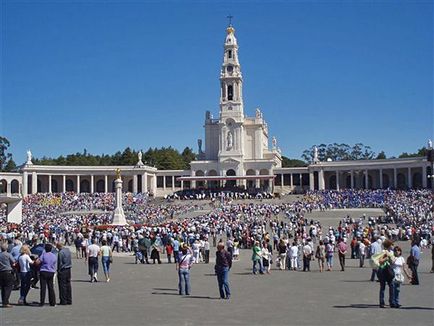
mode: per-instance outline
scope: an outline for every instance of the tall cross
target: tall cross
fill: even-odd
[[[232,26],[231,23],[233,16],[232,15],[228,15],[227,17],[229,20],[229,26]]]

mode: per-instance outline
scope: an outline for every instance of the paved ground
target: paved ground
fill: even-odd
[[[73,273],[73,306],[41,307],[34,306],[26,307],[16,306],[11,309],[0,309],[0,325],[93,325],[286,325],[432,325],[434,321],[434,274],[430,274],[431,262],[429,252],[424,252],[420,270],[421,286],[403,285],[401,292],[402,309],[378,309],[379,283],[369,282],[370,268],[359,269],[355,260],[348,260],[346,272],[339,272],[335,261],[336,271],[319,273],[316,262],[312,262],[313,271],[308,273],[272,270],[271,275],[251,275],[250,250],[241,251],[241,261],[235,262],[230,274],[232,296],[231,300],[219,300],[216,278],[213,274],[213,265],[198,264],[193,266],[191,274],[192,296],[177,296],[177,276],[174,264],[148,265],[135,265],[133,257],[126,256],[116,257],[112,269],[112,282],[89,283],[85,264],[81,261],[74,260]],[[346,214],[340,211],[323,214],[318,217],[330,221]],[[30,290],[29,302],[38,300],[39,290]],[[12,303],[17,302],[19,292],[15,291],[10,298]],[[402,245],[407,256],[408,243]],[[100,270],[99,279],[104,279]]]

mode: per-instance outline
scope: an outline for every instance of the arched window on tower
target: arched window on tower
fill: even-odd
[[[232,58],[232,51],[230,50],[228,50],[228,57],[229,59]]]
[[[231,101],[233,100],[233,87],[232,85],[228,85],[228,100]]]

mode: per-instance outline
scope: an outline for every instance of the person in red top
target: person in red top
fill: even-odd
[[[169,263],[171,263],[171,259],[173,252],[173,247],[171,242],[169,241],[166,245],[166,251],[168,262]]]
[[[338,252],[339,260],[341,267],[341,271],[344,271],[345,269],[345,255],[347,251],[347,246],[343,239],[339,237],[337,246]]]

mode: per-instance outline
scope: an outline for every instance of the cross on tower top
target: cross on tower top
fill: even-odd
[[[229,26],[232,26],[231,22],[233,17],[232,15],[228,15],[227,17],[229,20]]]

